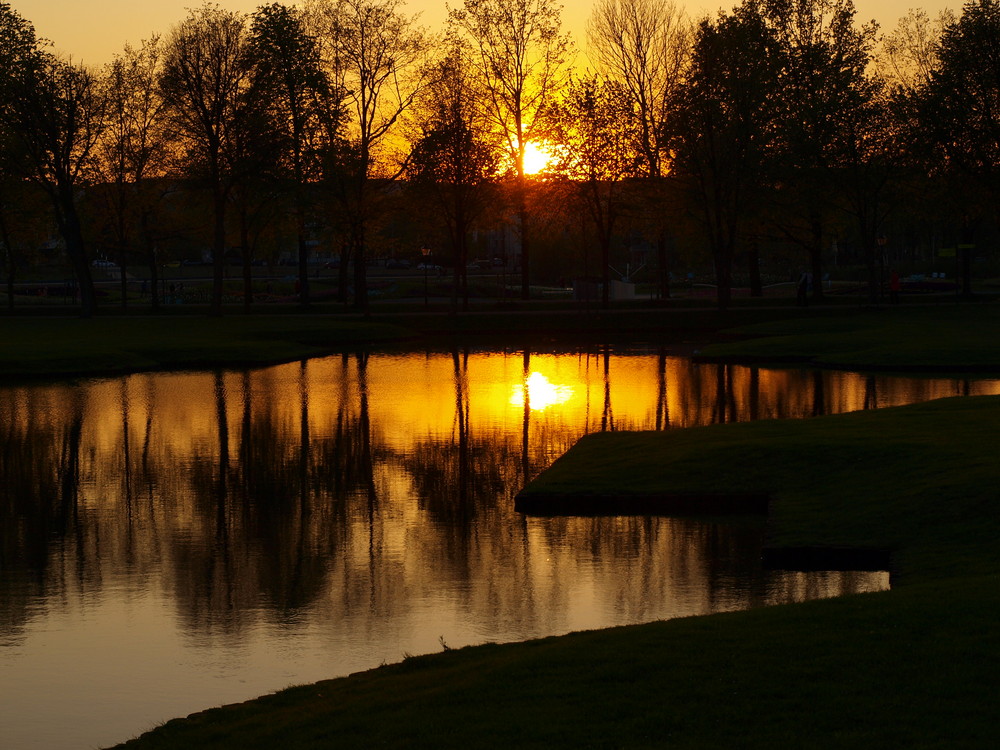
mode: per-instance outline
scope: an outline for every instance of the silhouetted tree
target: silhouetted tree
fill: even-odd
[[[1000,217],[997,207],[1000,196],[1000,47],[996,44],[1000,35],[1000,4],[995,0],[971,0],[965,4],[960,18],[945,27],[937,50],[939,62],[919,94],[922,127],[938,147],[944,161],[944,168],[972,179],[989,197],[995,217]],[[974,202],[968,202],[965,215],[959,217],[962,244],[971,244],[971,229],[977,219]],[[971,294],[971,254],[967,249],[962,253],[964,293]]]
[[[624,95],[632,102],[640,130],[637,145],[645,161],[647,175],[656,179],[666,173],[669,160],[661,135],[673,99],[683,79],[692,43],[691,29],[680,9],[669,0],[598,0],[588,24],[587,35],[592,57],[605,77],[620,84]]]
[[[876,61],[881,79],[892,89],[912,93],[929,82],[932,73],[939,65],[940,40],[944,29],[955,22],[956,17],[952,10],[943,8],[933,20],[923,9],[912,9],[899,20],[895,29],[882,38],[879,53]]]
[[[89,70],[39,50],[12,70],[10,116],[10,125],[26,154],[30,177],[42,187],[51,200],[57,225],[65,243],[67,255],[80,289],[81,315],[91,317],[96,309],[96,300],[78,205],[80,190],[93,175],[95,149],[105,124],[105,97],[98,80]]]
[[[282,172],[291,181],[301,304],[308,307],[310,299],[306,221],[307,213],[305,184],[318,176],[316,161],[317,154],[314,133],[318,126],[316,104],[325,100],[330,85],[321,68],[318,42],[306,30],[302,10],[275,3],[258,8],[252,19],[250,42],[255,96],[266,104],[277,135],[280,139]]]
[[[377,216],[381,188],[401,175],[404,167],[401,155],[393,153],[391,135],[423,86],[423,61],[426,51],[424,35],[413,18],[402,13],[400,0],[310,0],[305,6],[310,28],[322,44],[323,59],[335,93],[342,92],[349,120],[342,132],[338,118],[328,116],[326,120],[330,129],[326,176],[333,189],[347,225],[354,270],[355,308],[368,313],[367,273],[367,244]]]
[[[669,147],[674,151],[676,172],[691,186],[696,211],[703,222],[714,261],[719,308],[724,309],[730,305],[733,258],[747,219],[760,196],[760,186],[768,184],[773,160],[772,150],[781,111],[777,93],[785,62],[781,47],[754,2],[745,2],[730,14],[722,13],[715,19],[704,19],[698,27],[689,75],[677,98],[677,112],[665,127]]]
[[[127,259],[130,251],[140,250],[148,265],[152,289],[152,305],[155,310],[159,305],[159,261],[156,256],[155,225],[156,204],[163,198],[162,179],[166,171],[170,145],[165,128],[164,103],[156,85],[163,53],[159,37],[153,37],[137,48],[128,45],[105,69],[104,76],[108,102],[107,126],[98,148],[99,162],[116,254],[120,269],[123,308],[127,306]]]
[[[226,222],[227,202],[235,180],[234,152],[235,134],[253,101],[248,95],[251,79],[247,53],[248,45],[246,19],[242,14],[225,11],[214,5],[206,4],[189,12],[188,17],[173,30],[167,40],[163,68],[159,82],[161,94],[168,105],[167,111],[173,136],[184,148],[184,171],[190,175],[203,178],[210,192],[213,218],[212,245],[214,271],[211,307],[213,315],[222,315],[223,283],[226,246]]]
[[[784,68],[776,94],[783,103],[779,132],[780,152],[778,173],[782,186],[778,196],[784,203],[784,219],[779,225],[785,237],[806,249],[814,280],[813,293],[817,299],[822,298],[823,249],[830,204],[831,169],[838,167],[834,152],[843,134],[844,123],[853,121],[873,96],[873,82],[866,74],[877,29],[873,22],[861,27],[856,26],[853,0],[763,0],[764,19],[784,51]]]
[[[570,194],[584,208],[596,231],[601,254],[602,304],[607,309],[610,299],[610,255],[613,236],[625,202],[625,181],[643,173],[643,154],[638,148],[643,136],[643,124],[632,99],[621,84],[592,77],[570,82],[559,100],[546,111],[546,128],[556,155],[553,173],[564,180]]]
[[[636,145],[645,159],[647,181],[644,185],[642,206],[645,221],[653,230],[656,237],[658,279],[661,297],[670,297],[670,282],[668,250],[668,212],[665,208],[667,190],[661,180],[669,170],[670,155],[664,148],[663,129],[688,64],[692,41],[692,28],[680,8],[670,0],[600,0],[595,5],[587,28],[590,56],[604,76],[619,83],[632,103],[641,129]]]
[[[464,0],[462,9],[450,9],[450,23],[470,40],[477,53],[481,84],[486,89],[491,119],[504,141],[516,177],[516,196],[521,246],[522,298],[530,297],[530,225],[524,157],[528,143],[545,135],[539,131],[540,116],[565,80],[565,62],[571,47],[569,37],[561,33],[560,8],[551,0]]]
[[[418,125],[420,129],[412,146],[407,171],[407,175],[418,193],[430,193],[435,208],[444,219],[454,259],[454,279],[456,295],[461,294],[463,309],[468,309],[467,267],[469,262],[469,233],[495,193],[486,187],[497,178],[499,171],[497,143],[489,129],[483,101],[475,84],[467,50],[456,42],[442,59],[432,66],[427,87],[419,106]]]

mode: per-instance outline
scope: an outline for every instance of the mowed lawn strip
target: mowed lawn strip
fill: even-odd
[[[701,348],[698,355],[707,359],[730,361],[783,362],[808,362],[816,365],[857,369],[874,368],[919,371],[1000,371],[1000,305],[992,302],[916,307],[899,306],[867,311],[839,311],[834,315],[826,311],[733,328],[727,332],[741,340],[716,342]]]
[[[50,378],[168,369],[192,369],[267,364],[320,355],[343,347],[400,340],[413,334],[398,326],[320,316],[233,316],[223,318],[195,316],[75,318],[3,318],[0,322],[0,377],[8,379],[45,377]]]
[[[1000,398],[983,397],[798,421],[762,422],[659,433],[624,433],[586,437],[531,485],[530,492],[660,492],[679,488],[720,491],[767,490],[774,498],[769,524],[773,543],[793,545],[836,544],[890,546],[898,577],[893,591],[577,634],[519,644],[480,646],[417,658],[349,677],[318,683],[175,720],[121,747],[136,748],[318,748],[339,747],[500,748],[653,747],[700,748],[850,747],[983,748],[994,746],[1000,649],[995,613],[1000,605],[999,469],[994,458],[995,426],[1000,418]]]

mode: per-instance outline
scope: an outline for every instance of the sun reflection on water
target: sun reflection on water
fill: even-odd
[[[536,371],[530,374],[522,384],[512,386],[509,402],[512,406],[521,408],[525,406],[525,398],[531,411],[541,411],[553,406],[563,404],[571,399],[575,391],[573,387],[566,385],[557,385],[552,383],[549,378],[540,372]]]

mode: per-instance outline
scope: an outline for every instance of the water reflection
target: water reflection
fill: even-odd
[[[819,415],[949,396],[998,392],[996,381],[930,380],[696,364],[663,351],[620,353],[606,347],[569,353],[453,350],[394,354],[355,353],[247,372],[148,374],[76,384],[0,388],[0,663],[5,675],[0,701],[17,720],[1,724],[0,746],[24,748],[112,743],[172,715],[378,664],[447,645],[506,640],[884,587],[886,577],[869,573],[768,574],[757,563],[762,530],[758,525],[722,526],[660,518],[527,519],[512,512],[512,495],[587,431],[626,429],[673,429],[715,422]]]

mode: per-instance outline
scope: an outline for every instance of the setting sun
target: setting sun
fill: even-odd
[[[554,157],[553,153],[543,144],[532,141],[525,144],[524,159],[524,172],[528,175],[537,175],[551,168],[551,163]]]

